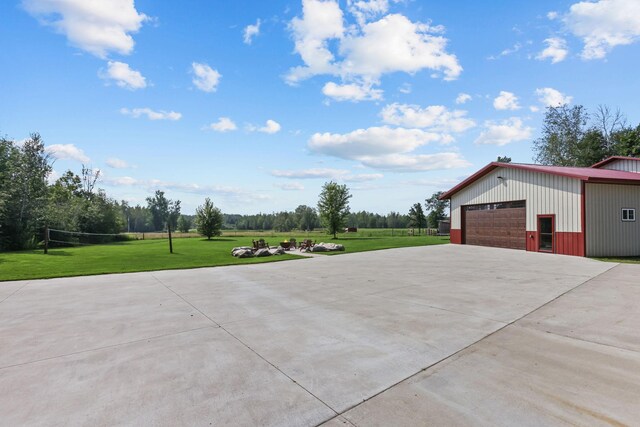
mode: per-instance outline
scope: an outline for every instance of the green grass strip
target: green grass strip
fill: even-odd
[[[0,253],[0,281],[35,279],[160,270],[179,269],[273,262],[302,258],[294,250],[286,255],[240,259],[230,256],[231,248],[239,246],[251,246],[253,238],[257,239],[262,236],[238,236],[217,238],[210,241],[198,238],[174,239],[174,254],[169,254],[167,239],[134,241],[101,245],[50,249],[49,254],[45,255],[42,250],[11,252]],[[321,241],[339,243],[345,245],[346,251],[339,254],[393,248],[448,243],[448,238],[429,236],[401,237],[346,237],[334,240],[327,235],[313,236],[317,244]],[[279,238],[266,239],[271,246],[277,246]],[[289,235],[301,242],[306,236]]]

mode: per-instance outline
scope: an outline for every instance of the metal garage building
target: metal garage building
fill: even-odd
[[[588,168],[562,167],[493,162],[442,195],[440,199],[451,199],[451,243],[500,247],[581,256],[640,256],[640,223],[635,216],[640,207],[640,158],[612,157]]]

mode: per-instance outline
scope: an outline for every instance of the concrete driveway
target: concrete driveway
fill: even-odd
[[[468,246],[446,245],[319,257],[282,263],[32,281],[0,283],[0,425],[319,425],[523,425],[621,425],[638,423],[640,412],[640,266],[608,264],[581,258]]]

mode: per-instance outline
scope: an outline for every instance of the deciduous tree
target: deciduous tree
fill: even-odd
[[[318,202],[318,210],[320,219],[322,224],[326,229],[328,234],[333,234],[334,240],[337,236],[337,232],[344,227],[350,211],[349,206],[349,199],[352,197],[346,185],[340,185],[332,181],[324,184]]]
[[[426,227],[426,217],[423,210],[421,203],[416,203],[409,209],[409,227],[414,228],[418,228],[418,234],[421,234],[421,229]]]
[[[222,212],[215,206],[209,198],[206,198],[204,204],[200,206],[196,209],[196,215],[195,222],[198,233],[204,236],[209,240],[214,236],[219,236],[221,233],[223,218]]]
[[[586,133],[589,116],[586,110],[582,105],[577,105],[570,108],[567,104],[556,107],[548,107],[545,114],[542,133],[541,137],[535,140],[533,144],[536,155],[535,160],[539,163],[560,166],[579,166],[577,157],[579,150],[579,145]]]
[[[438,221],[439,221],[447,217],[447,210],[449,206],[449,200],[440,200],[439,197],[444,193],[440,191],[435,193],[429,198],[425,200],[425,206],[429,213],[427,216],[427,226],[431,228],[438,228]]]
[[[44,224],[48,186],[47,178],[51,170],[49,157],[44,150],[44,144],[39,134],[33,133],[26,141],[19,146],[12,141],[0,137],[0,250],[13,249],[21,249],[34,246],[39,239],[40,232]]]
[[[318,216],[316,210],[312,207],[304,205],[299,205],[295,210],[295,217],[297,225],[300,230],[311,230],[317,226],[319,222]]]
[[[188,233],[191,227],[191,220],[187,217],[184,215],[180,215],[180,216],[177,223],[177,228],[180,232],[184,233]]]
[[[166,225],[169,237],[170,253],[173,253],[171,230],[175,229],[175,225],[180,214],[180,200],[173,201],[166,198],[163,191],[156,190],[154,197],[147,197],[148,208],[152,213],[154,220],[154,225],[160,224],[161,225],[157,228],[161,230],[165,224]]]

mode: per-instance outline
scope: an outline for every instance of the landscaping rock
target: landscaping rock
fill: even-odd
[[[251,248],[248,249],[238,248],[232,252],[232,255],[239,258],[247,258],[255,256]]]
[[[271,256],[272,254],[269,249],[265,248],[260,248],[262,249],[257,249],[254,254],[255,257],[258,257]]]
[[[285,250],[283,247],[279,246],[277,248],[273,248],[269,249],[271,255],[280,255],[285,254]]]
[[[344,251],[345,249],[343,245],[339,244],[331,243],[326,243],[322,242],[320,243],[315,245],[310,248],[309,249],[310,252],[317,252],[338,251]]]

